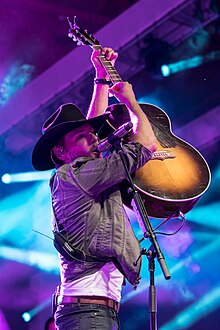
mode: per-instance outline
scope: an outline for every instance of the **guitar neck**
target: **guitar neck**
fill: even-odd
[[[111,61],[107,60],[106,61],[105,55],[102,54],[102,47],[99,45],[93,45],[93,49],[96,50],[100,50],[100,54],[99,57],[100,61],[108,76],[113,85],[118,82],[122,82],[122,80],[120,76],[114,67],[111,63]]]

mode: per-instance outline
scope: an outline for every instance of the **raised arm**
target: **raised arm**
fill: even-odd
[[[104,113],[106,108],[108,107],[108,93],[109,85],[107,84],[98,83],[98,84],[94,83],[94,86],[92,98],[88,112],[87,117],[88,118],[95,117]],[[99,49],[92,52],[91,60],[95,69],[96,74],[95,78],[100,79],[108,80],[108,77],[106,73],[99,60],[98,56],[100,53]],[[114,52],[113,49],[105,47],[106,48],[103,48],[102,52],[106,57],[106,59],[112,61],[113,66],[118,56],[118,53]]]
[[[109,89],[112,94],[122,103],[123,103],[127,106],[133,126],[133,131],[130,137],[131,141],[139,142],[149,149],[152,153],[157,149],[156,138],[153,131],[150,123],[147,117],[141,108],[136,99],[135,95],[133,91],[132,85],[127,82],[120,82],[116,84],[110,89]]]

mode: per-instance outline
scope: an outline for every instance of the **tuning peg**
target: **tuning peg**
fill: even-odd
[[[77,46],[79,46],[83,45],[83,43],[79,41],[77,42]]]

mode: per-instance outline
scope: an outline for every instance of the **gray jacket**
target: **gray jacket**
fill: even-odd
[[[136,285],[139,278],[141,263],[141,258],[135,267],[134,263],[140,254],[140,246],[131,226],[128,218],[123,206],[121,195],[118,184],[126,178],[126,173],[119,154],[114,152],[107,158],[97,158],[81,157],[77,159],[72,163],[61,166],[55,173],[51,179],[50,183],[53,208],[59,227],[70,243],[76,248],[82,250],[85,254],[96,256],[102,258],[109,257],[131,284]],[[61,255],[61,278],[64,282],[68,282],[96,272],[104,265],[106,261],[100,262],[92,262],[68,261]],[[138,143],[126,143],[123,148],[129,172],[132,173],[144,165],[151,157],[150,151]],[[56,230],[55,220],[53,222],[53,230]]]

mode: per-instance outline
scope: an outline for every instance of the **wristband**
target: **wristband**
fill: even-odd
[[[103,78],[95,78],[94,80],[94,84],[101,84],[111,86],[112,84],[110,80],[107,80]]]

